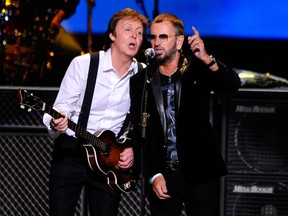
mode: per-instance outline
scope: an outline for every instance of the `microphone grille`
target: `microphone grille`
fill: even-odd
[[[147,48],[149,49],[146,49],[144,54],[147,58],[148,57],[154,58],[156,54],[155,55],[155,50],[152,48]]]

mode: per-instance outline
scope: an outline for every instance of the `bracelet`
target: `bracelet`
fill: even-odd
[[[209,57],[210,57],[210,63],[206,65],[208,66],[206,67],[210,67],[213,66],[216,62],[215,56],[214,58],[211,54]]]
[[[155,174],[154,176],[149,179],[149,183],[152,184],[155,178],[163,174],[160,173]]]

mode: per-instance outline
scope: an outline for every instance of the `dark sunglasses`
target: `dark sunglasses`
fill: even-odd
[[[179,36],[180,35],[175,35],[161,34],[159,35],[149,34],[148,33],[147,38],[149,41],[154,41],[157,37],[157,35],[159,39],[163,42],[169,41],[167,40],[171,37]]]

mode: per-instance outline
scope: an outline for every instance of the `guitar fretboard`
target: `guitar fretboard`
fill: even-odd
[[[69,119],[68,120],[68,127],[75,132],[76,135],[81,138],[87,141],[91,144],[96,147],[100,150],[105,154],[109,154],[110,148],[110,147],[109,143],[106,143],[102,141],[94,135],[92,134],[87,131],[82,127],[78,125]],[[52,116],[52,117],[57,119],[58,118],[65,117],[55,110],[50,106],[45,103],[43,103],[43,111],[47,113]]]

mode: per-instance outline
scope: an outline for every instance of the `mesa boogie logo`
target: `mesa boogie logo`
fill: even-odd
[[[276,108],[272,106],[259,106],[255,105],[253,106],[237,105],[235,108],[235,112],[246,113],[270,113],[268,114],[274,113],[276,112]]]
[[[235,185],[234,184],[233,193],[251,193],[268,194],[273,194],[274,192],[274,188],[272,187],[262,187],[254,185],[252,186]]]

